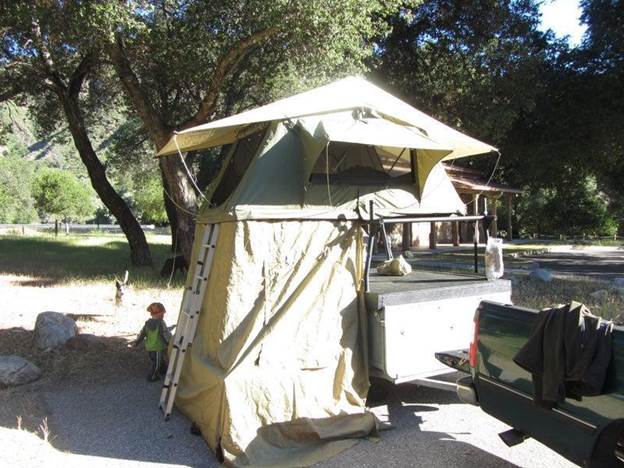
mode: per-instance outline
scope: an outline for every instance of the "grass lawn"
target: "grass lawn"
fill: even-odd
[[[89,283],[106,282],[111,285],[115,277],[123,278],[125,270],[129,270],[130,283],[136,288],[164,287],[169,279],[159,277],[160,270],[167,257],[171,255],[169,236],[149,234],[147,236],[154,262],[154,268],[135,268],[130,265],[130,251],[125,237],[119,234],[77,235],[60,235],[56,237],[50,234],[41,234],[33,236],[0,236],[0,275],[31,276],[42,285],[49,286],[71,283]],[[177,274],[172,286],[182,286],[183,281],[182,275]]]

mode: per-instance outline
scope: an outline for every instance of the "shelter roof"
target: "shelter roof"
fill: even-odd
[[[356,77],[348,77],[321,87],[302,93],[229,117],[180,131],[159,151],[159,155],[173,154],[178,151],[189,151],[232,143],[259,124],[275,121],[287,121],[315,115],[331,114],[343,111],[362,109],[376,113],[384,119],[397,124],[416,128],[425,136],[443,147],[452,150],[443,159],[450,159],[498,151],[494,147],[466,135],[427,115],[362,78]]]

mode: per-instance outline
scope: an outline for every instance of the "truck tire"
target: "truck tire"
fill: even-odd
[[[375,377],[370,377],[369,381],[370,385],[367,396],[366,402],[367,406],[371,406],[371,404],[379,403],[385,401],[393,385],[392,383],[384,379],[379,378]]]
[[[591,460],[589,464],[590,468],[607,468],[624,467],[624,421],[616,421],[603,429],[594,447]]]

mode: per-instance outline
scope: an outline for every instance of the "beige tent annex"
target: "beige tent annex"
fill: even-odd
[[[495,149],[443,125],[360,78],[349,78],[244,113],[179,132],[158,154],[164,155],[227,144],[232,145],[217,177],[206,193],[207,200],[198,212],[193,258],[198,257],[205,231],[218,224],[219,233],[192,347],[186,354],[175,405],[198,426],[211,448],[235,465],[304,466],[329,457],[376,430],[376,419],[364,409],[368,382],[366,350],[366,316],[363,303],[363,224],[372,201],[376,216],[391,217],[463,213],[465,208],[439,161],[489,152]],[[192,288],[196,268],[191,265],[186,286]]]

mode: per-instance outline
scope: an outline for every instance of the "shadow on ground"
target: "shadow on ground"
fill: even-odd
[[[393,387],[385,399],[374,404],[373,409],[377,414],[380,407],[387,407],[387,419],[393,428],[381,431],[379,441],[365,441],[355,447],[320,465],[324,467],[352,467],[404,466],[425,467],[435,466],[446,467],[512,467],[516,465],[466,442],[458,440],[458,436],[470,434],[466,432],[443,432],[427,430],[425,426],[425,415],[439,411],[438,405],[450,405],[459,403],[455,394],[451,392],[420,387],[408,383]]]
[[[190,422],[175,410],[170,421],[165,422],[158,407],[161,386],[159,382],[151,383],[145,379],[149,364],[145,351],[127,348],[127,340],[116,337],[102,337],[81,345],[66,345],[56,350],[47,352],[38,351],[32,346],[33,332],[22,328],[0,329],[0,355],[19,354],[40,367],[43,372],[42,378],[32,383],[12,388],[0,389],[0,425],[10,429],[17,429],[19,416],[21,428],[41,434],[41,426],[45,421],[50,432],[50,442],[56,449],[74,454],[137,462],[165,463],[198,467],[219,466],[203,439],[190,433]]]
[[[182,465],[197,467],[213,467],[220,466],[201,436],[190,434],[190,422],[176,410],[169,421],[165,422],[157,406],[160,393],[160,383],[148,383],[142,375],[103,385],[72,386],[61,392],[46,392],[45,397],[51,413],[49,424],[55,437],[53,444],[57,449],[73,453],[115,459]]]

